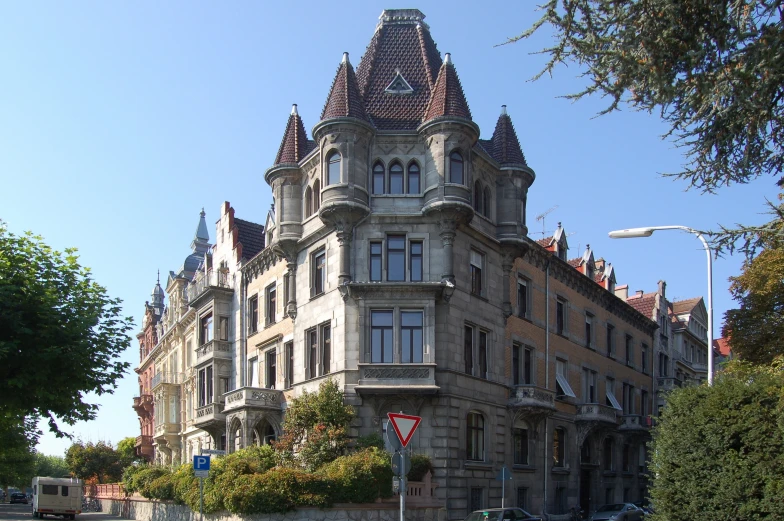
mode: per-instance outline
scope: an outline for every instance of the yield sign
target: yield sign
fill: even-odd
[[[417,416],[407,415],[400,413],[388,413],[388,417],[403,447],[406,447],[420,423],[422,418]]]

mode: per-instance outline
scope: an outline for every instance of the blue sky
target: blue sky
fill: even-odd
[[[0,216],[13,232],[35,231],[56,249],[75,245],[97,280],[124,301],[125,313],[138,321],[155,282],[156,272],[177,269],[187,254],[203,206],[213,235],[220,203],[230,200],[240,218],[262,223],[272,200],[262,175],[274,160],[292,103],[297,103],[309,135],[318,118],[344,50],[357,66],[386,2],[343,2],[339,5],[320,2],[142,2],[5,3],[0,18],[0,70],[4,71],[0,105]],[[598,98],[572,103],[556,96],[576,91],[581,85],[576,67],[560,67],[553,78],[527,82],[542,66],[544,57],[530,54],[551,42],[545,34],[514,45],[493,46],[527,28],[538,15],[530,2],[453,2],[447,10],[441,2],[419,1],[415,6],[424,12],[440,53],[451,52],[475,121],[486,139],[491,135],[502,104],[507,105],[528,162],[538,176],[529,193],[528,218],[531,238],[541,238],[542,225],[534,217],[557,205],[544,221],[544,230],[551,233],[560,220],[570,235],[570,257],[576,257],[590,244],[596,256],[614,264],[619,284],[651,292],[659,279],[667,280],[670,299],[706,295],[705,257],[696,238],[679,232],[658,232],[648,239],[610,240],[607,231],[636,226],[678,224],[709,230],[720,224],[764,222],[763,199],[776,197],[772,177],[705,196],[659,173],[676,171],[684,158],[671,142],[659,138],[667,129],[655,116],[626,111],[593,118],[605,103]],[[131,398],[139,392],[134,372],[124,378],[114,394],[93,399],[102,406],[97,420],[70,429],[84,440],[114,442],[140,433]],[[717,336],[724,311],[732,307],[726,279],[739,271],[742,258],[730,257],[714,262],[714,305]],[[38,449],[47,454],[62,454],[70,443],[45,434]],[[138,364],[136,340],[123,359]]]

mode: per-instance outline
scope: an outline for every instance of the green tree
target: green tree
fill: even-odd
[[[654,433],[651,467],[653,479],[650,495],[656,511],[650,521],[711,521],[728,518],[734,521],[784,519],[784,376],[782,358],[773,366],[758,366],[732,361],[724,372],[718,374],[712,386],[703,385],[679,389],[669,394],[666,406]]]
[[[773,175],[780,187],[784,186],[784,178],[780,177],[784,168],[784,11],[779,0],[704,0],[700,2],[668,0],[547,0],[542,7],[543,15],[533,26],[508,42],[526,38],[545,28],[552,30],[555,43],[539,52],[548,56],[547,64],[535,78],[552,73],[559,64],[578,63],[587,86],[565,97],[575,100],[595,93],[608,98],[609,103],[603,114],[627,105],[634,109],[658,113],[670,128],[668,133],[685,151],[687,162],[682,171],[672,174],[689,182],[692,187],[711,192],[719,187],[748,182],[760,176]],[[738,240],[747,253],[754,253],[760,231],[771,230],[783,221],[784,207],[769,204],[774,216],[772,221],[762,226],[723,228],[716,238],[717,247],[732,250]]]
[[[42,476],[62,478],[70,477],[70,470],[63,456],[46,455],[39,453],[35,453],[35,476]]]
[[[331,380],[327,380],[321,383],[318,393],[307,393],[291,401],[285,415],[283,427],[284,434],[276,444],[276,448],[284,461],[297,464],[309,470],[314,470],[346,453],[348,448],[348,427],[356,412],[352,406],[344,404],[343,395],[337,383]]]
[[[67,249],[63,252],[54,251],[39,237],[28,233],[18,236],[8,232],[6,225],[0,221],[0,417],[22,416],[47,418],[52,431],[59,436],[65,435],[56,422],[72,425],[77,421],[89,421],[96,417],[97,405],[84,402],[85,393],[111,393],[130,364],[117,358],[131,344],[127,332],[132,329],[132,319],[121,317],[120,300],[108,297],[104,288],[92,280],[89,269],[79,265],[75,249]]]
[[[110,483],[117,482],[122,479],[123,471],[120,454],[108,443],[101,441],[95,444],[91,442],[85,444],[78,440],[66,452],[65,460],[71,473],[76,477],[87,480],[94,480],[100,483]]]
[[[141,463],[145,460],[137,456],[135,446],[136,438],[132,437],[127,437],[118,442],[116,450],[120,458],[120,465],[124,468],[134,463]]]
[[[0,417],[0,486],[6,488],[10,486],[21,488],[30,484],[31,479],[35,473],[35,459],[34,447],[37,440],[37,433],[34,420],[18,417]],[[32,432],[33,436],[28,435]]]

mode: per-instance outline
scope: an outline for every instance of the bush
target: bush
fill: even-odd
[[[154,498],[150,488],[153,482],[162,476],[172,474],[168,468],[158,466],[142,465],[137,466],[130,466],[126,468],[123,474],[123,483],[125,491],[129,495],[137,492],[147,498]]]
[[[411,481],[422,481],[427,473],[433,471],[433,468],[431,460],[427,455],[419,454],[414,454],[411,459],[411,469],[408,475],[408,479]]]
[[[385,444],[382,436],[377,433],[372,433],[365,436],[361,436],[357,438],[355,445],[355,449],[358,451],[373,447],[381,450],[385,450]]]
[[[388,497],[392,495],[392,472],[388,453],[375,448],[369,448],[360,452],[339,458],[323,466],[318,472],[329,480],[333,487],[331,497],[333,502],[341,502],[370,503],[381,497]]]
[[[174,485],[171,473],[166,473],[151,481],[143,490],[146,492],[145,497],[152,499],[163,500],[170,500],[174,499]]]
[[[330,485],[327,480],[320,476],[288,468],[276,468],[261,474],[246,474],[238,476],[233,482],[233,487],[224,490],[226,507],[232,513],[242,515],[280,513],[291,511],[297,507],[312,507],[323,508],[331,506],[330,495]]]
[[[174,501],[180,504],[189,504],[192,502],[198,503],[199,497],[199,489],[198,480],[194,475],[192,464],[184,464],[177,468],[172,474],[172,478]]]

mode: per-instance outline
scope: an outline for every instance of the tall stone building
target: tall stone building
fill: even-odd
[[[420,10],[385,10],[356,71],[347,53],[341,59],[311,140],[295,104],[289,116],[278,153],[265,175],[275,202],[263,226],[237,219],[227,202],[221,209],[214,246],[203,252],[198,268],[180,287],[168,280],[169,307],[163,312],[156,346],[140,364],[141,373],[154,361],[155,433],[156,460],[166,463],[183,461],[202,448],[236,449],[279,437],[287,402],[331,377],[358,412],[352,436],[385,432],[387,413],[400,411],[424,417],[411,445],[432,458],[437,497],[450,519],[462,519],[470,510],[501,505],[502,482],[494,480],[503,465],[512,471],[506,497],[534,512],[563,513],[577,503],[588,509],[605,502],[641,499],[646,485],[644,446],[653,393],[651,350],[656,325],[614,294],[615,272],[590,250],[569,261],[566,235],[561,227],[553,237],[535,243],[527,237],[526,205],[535,174],[527,163],[505,106],[489,139],[480,139],[451,56],[440,54]]]

